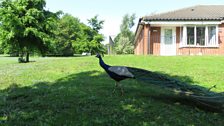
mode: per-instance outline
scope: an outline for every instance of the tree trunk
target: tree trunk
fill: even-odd
[[[26,62],[29,62],[29,52],[27,50],[26,57]]]

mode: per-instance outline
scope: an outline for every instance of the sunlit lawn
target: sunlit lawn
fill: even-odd
[[[125,92],[125,96],[120,96],[119,92],[112,94],[114,86],[114,81],[112,81],[98,64],[98,59],[94,57],[46,58],[31,58],[34,62],[22,64],[17,63],[17,58],[7,57],[0,56],[0,125],[39,125],[56,125],[60,126],[65,125],[133,125],[154,126],[163,125],[178,126],[182,125],[195,126],[201,125],[220,126],[224,124],[224,118],[223,114],[204,111],[195,107],[185,105],[175,102],[168,102],[153,96],[165,93],[163,89],[149,85],[141,84],[134,80],[126,80],[122,82]],[[215,92],[224,92],[224,57],[220,56],[183,56],[169,57],[147,56],[136,56],[128,55],[126,56],[109,56],[103,57],[106,63],[113,65],[123,65],[147,69],[153,71],[158,71],[172,76],[176,76],[182,81],[193,83],[206,88],[216,85],[216,88],[211,90]]]

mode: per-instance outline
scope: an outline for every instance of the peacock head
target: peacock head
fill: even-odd
[[[101,56],[98,52],[96,55],[97,58],[100,58]]]

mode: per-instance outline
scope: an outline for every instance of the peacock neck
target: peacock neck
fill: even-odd
[[[99,57],[99,63],[102,68],[107,69],[109,68],[109,65],[105,64],[101,57]]]

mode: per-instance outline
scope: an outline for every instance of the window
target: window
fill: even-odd
[[[204,46],[205,44],[205,27],[196,27],[196,32],[197,36],[196,34],[197,40],[196,39],[197,45]]]
[[[211,45],[215,44],[216,38],[216,27],[214,26],[209,26],[208,29],[208,44]]]
[[[164,40],[165,44],[167,44],[171,45],[172,43],[172,29],[165,29],[165,33],[163,34],[165,34],[164,38],[165,36],[165,42]]]
[[[187,45],[194,45],[194,36],[195,38],[194,31],[194,27],[187,27]]]
[[[180,33],[182,34],[181,37],[182,42],[181,45],[184,46],[197,46],[201,47],[202,46],[209,47],[213,47],[218,45],[218,41],[217,36],[218,35],[217,30],[217,28],[219,27],[210,25],[208,26],[203,26],[199,25],[201,26],[185,26],[182,28],[181,29]]]

